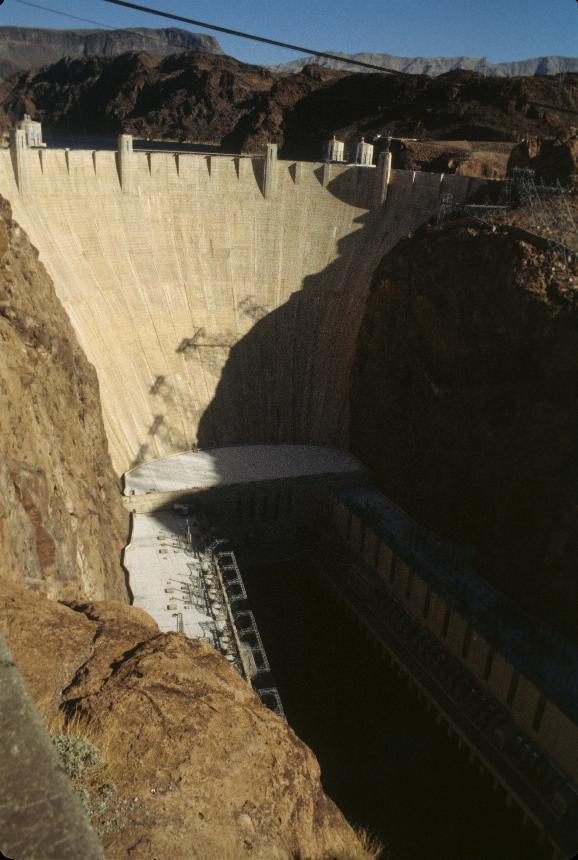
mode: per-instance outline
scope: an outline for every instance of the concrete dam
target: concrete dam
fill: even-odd
[[[132,151],[130,138],[123,137],[118,152],[29,149],[21,131],[11,150],[0,151],[0,192],[10,200],[15,218],[37,248],[88,357],[97,369],[111,456],[119,474],[136,464],[191,448],[255,442],[347,445],[349,372],[369,281],[380,257],[398,240],[438,211],[441,195],[450,192],[458,203],[480,185],[480,179],[388,170],[365,166],[277,161],[274,147],[270,159]]]
[[[453,736],[534,827],[547,846],[539,856],[567,857],[578,844],[578,690],[569,679],[578,672],[577,649],[534,631],[445,546],[438,545],[374,488],[366,468],[347,453],[349,380],[366,295],[378,261],[398,241],[438,213],[443,199],[464,203],[486,180],[393,170],[386,154],[374,165],[281,161],[273,145],[261,156],[135,151],[129,135],[119,137],[118,152],[31,147],[19,130],[0,154],[0,193],[11,202],[14,217],[35,245],[88,357],[97,369],[110,452],[118,475],[124,475],[124,500],[132,515],[132,528],[124,559],[136,604],[146,607],[163,626],[203,638],[227,655],[274,710],[283,711],[260,629],[268,614],[253,617],[250,604],[259,594],[244,586],[244,575],[278,558],[299,559],[296,548],[306,547],[320,583],[402,675]]]

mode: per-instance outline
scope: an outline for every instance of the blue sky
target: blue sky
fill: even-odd
[[[140,0],[168,11],[321,50],[386,52],[409,56],[464,55],[485,56],[492,61],[505,61],[549,54],[572,56],[578,54],[578,4],[574,0],[417,0],[306,0]],[[171,26],[170,22],[138,12],[114,7],[99,0],[29,0],[41,6],[119,27],[144,26]],[[0,7],[0,24],[64,28],[89,26],[73,19],[24,5],[16,0],[6,0]],[[246,62],[268,64],[288,61],[295,56],[291,52],[230,37],[216,35],[226,52]]]

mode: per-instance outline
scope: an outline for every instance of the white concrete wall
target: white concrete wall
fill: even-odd
[[[392,171],[386,205],[375,210],[377,171],[367,168],[278,161],[270,199],[262,195],[262,159],[163,153],[133,153],[129,168],[123,158],[121,189],[116,153],[103,151],[26,150],[18,167],[24,179],[17,185],[10,151],[0,151],[0,193],[10,200],[14,215],[36,246],[88,356],[97,369],[111,454],[117,470],[192,447],[247,442],[302,442],[347,445],[347,385],[364,296],[377,261],[394,242],[437,210],[441,191],[452,190],[456,199],[462,199],[471,180]],[[199,430],[201,419],[214,397],[214,403]]]

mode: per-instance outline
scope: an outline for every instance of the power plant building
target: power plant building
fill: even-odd
[[[344,142],[337,140],[334,134],[332,139],[324,143],[323,151],[324,159],[329,162],[344,162]]]
[[[365,139],[362,137],[356,148],[356,154],[355,163],[359,165],[370,166],[373,164],[373,160],[374,148],[372,144],[365,142]]]

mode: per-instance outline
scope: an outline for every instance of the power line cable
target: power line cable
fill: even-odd
[[[112,4],[146,12],[150,14],[190,24],[236,36],[266,43],[317,56],[336,60],[347,65],[355,65],[372,69],[394,75],[405,76],[409,74],[400,71],[328,53],[300,47],[262,37],[199,21],[163,11],[121,0],[101,0]],[[118,27],[58,10],[26,0],[13,0],[13,2],[83,23],[87,23],[113,31],[120,31],[130,33],[144,40],[154,41],[164,45],[175,45],[168,38],[164,39],[144,33],[136,29],[123,27]],[[529,104],[567,113],[578,114],[578,111],[553,105],[530,101]],[[377,104],[379,100],[370,100]],[[8,39],[2,41],[12,41]]]
[[[389,74],[400,75],[405,74],[395,70],[354,59],[345,59],[334,54],[323,52],[249,33],[201,21],[151,7],[121,0],[101,0],[107,3],[164,18],[234,36],[275,46],[305,54],[333,60],[351,65],[355,65]]]

